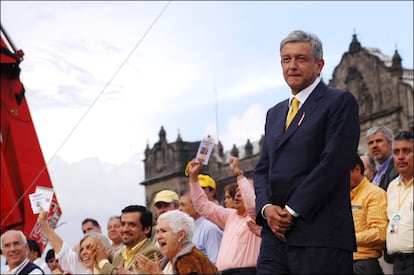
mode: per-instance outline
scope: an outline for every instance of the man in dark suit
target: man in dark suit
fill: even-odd
[[[393,136],[392,131],[388,128],[384,126],[371,127],[373,128],[368,129],[367,134],[367,141],[369,150],[371,157],[375,160],[378,165],[376,174],[371,182],[381,187],[386,191],[390,182],[398,176],[398,173],[395,167],[393,162],[392,149],[392,142]]]
[[[352,274],[352,254],[356,247],[354,226],[350,202],[349,172],[351,168],[353,155],[357,150],[360,135],[358,104],[351,93],[327,87],[320,79],[320,74],[324,65],[322,45],[318,37],[312,34],[301,31],[293,31],[280,44],[281,63],[284,77],[292,93],[291,97],[269,109],[266,117],[265,134],[260,157],[254,172],[254,182],[256,197],[257,224],[263,225],[261,248],[257,264],[257,274]],[[291,109],[295,109],[294,101],[299,101],[299,109],[289,125]]]

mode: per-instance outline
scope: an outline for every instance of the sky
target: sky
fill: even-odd
[[[71,246],[78,242],[82,236],[81,223],[85,217],[96,218],[106,234],[107,219],[130,204],[145,204],[145,189],[139,183],[144,180],[144,150],[148,144],[151,148],[159,139],[158,133],[163,125],[169,142],[174,142],[179,134],[184,141],[198,141],[209,135],[222,143],[226,151],[234,145],[244,145],[248,139],[256,142],[264,132],[265,115],[268,108],[289,96],[289,90],[284,81],[280,66],[279,43],[291,30],[300,29],[317,34],[323,43],[325,64],[322,74],[323,81],[328,82],[355,34],[363,47],[377,48],[390,57],[397,48],[404,68],[413,68],[413,1],[171,1],[74,1],[1,1],[1,23],[18,49],[22,49],[25,54],[21,67],[21,80],[25,86],[27,101],[58,200],[63,212],[56,232]]]

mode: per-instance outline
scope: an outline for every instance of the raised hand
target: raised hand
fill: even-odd
[[[139,253],[136,255],[136,259],[139,267],[147,274],[163,274],[160,266],[159,259],[157,253],[154,253],[154,261],[153,261],[144,255]]]

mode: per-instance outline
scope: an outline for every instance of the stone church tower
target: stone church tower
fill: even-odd
[[[396,50],[392,57],[382,54],[380,50],[375,48],[363,48],[357,38],[354,34],[348,52],[344,53],[340,62],[334,70],[332,78],[328,85],[346,90],[352,93],[358,101],[359,105],[361,132],[359,151],[367,154],[366,131],[373,126],[386,125],[396,134],[399,130],[414,130],[413,123],[413,69],[406,69],[402,67],[401,58]],[[151,203],[156,193],[163,189],[169,189],[174,191],[179,195],[188,188],[188,179],[184,173],[185,166],[196,154],[200,141],[192,142],[184,142],[179,134],[174,142],[167,142],[165,129],[161,127],[159,134],[159,141],[151,148],[147,145],[144,162],[145,168],[145,180],[140,184],[145,186],[147,208],[154,210]],[[223,189],[226,184],[236,181],[230,170],[228,160],[231,155],[238,156],[241,160],[240,167],[250,179],[259,156],[262,138],[258,136],[258,141],[254,142],[248,140],[244,146],[238,147],[234,144],[232,149],[224,151],[220,141],[216,144],[208,165],[202,172],[209,175],[215,179],[217,186],[217,199],[221,204],[223,200]]]
[[[392,130],[394,134],[401,130],[414,130],[413,123],[413,69],[406,69],[402,67],[401,58],[396,49],[392,58],[383,54],[378,48],[363,48],[354,33],[348,52],[344,53],[340,62],[334,70],[333,77],[328,85],[350,91],[355,97],[359,104],[359,110],[361,130],[359,151],[364,153],[368,153],[366,141],[366,133],[369,128],[376,126],[382,125],[386,126]]]

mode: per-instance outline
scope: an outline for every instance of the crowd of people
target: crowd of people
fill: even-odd
[[[81,227],[84,234],[77,246],[71,248],[48,224],[46,211],[40,211],[38,222],[52,249],[47,252],[44,262],[40,261],[40,249],[19,230],[8,230],[1,235],[1,249],[8,265],[2,268],[2,274],[242,274],[413,274],[414,260],[413,227],[413,161],[414,139],[412,131],[400,131],[394,135],[386,126],[373,127],[367,131],[366,140],[368,152],[358,152],[360,131],[358,105],[352,94],[326,86],[319,77],[324,65],[322,44],[316,35],[302,31],[292,31],[280,44],[281,64],[284,78],[291,90],[291,97],[277,104],[267,112],[264,137],[260,156],[251,179],[244,175],[237,157],[230,157],[229,166],[236,179],[224,188],[224,202],[216,201],[216,183],[211,175],[201,175],[202,161],[190,160],[184,172],[188,177],[188,188],[182,195],[170,190],[160,190],[153,199],[155,214],[142,205],[127,205],[118,216],[110,216],[107,225],[107,236],[103,235],[99,223],[90,218],[84,220]]]

